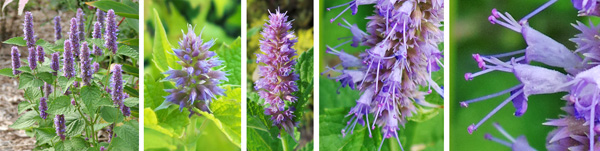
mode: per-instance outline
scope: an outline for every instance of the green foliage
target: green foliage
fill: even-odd
[[[96,44],[104,51],[105,55],[101,56],[92,55],[92,63],[99,63],[100,70],[92,75],[93,79],[89,85],[83,86],[81,76],[80,62],[76,60],[76,73],[75,77],[67,79],[62,71],[58,71],[57,75],[53,74],[50,64],[49,54],[56,52],[62,53],[64,38],[52,43],[41,39],[37,40],[36,45],[43,47],[46,53],[46,62],[38,64],[36,69],[32,70],[28,67],[29,62],[22,58],[22,68],[16,69],[23,72],[13,76],[11,68],[0,69],[0,75],[9,77],[19,81],[18,88],[24,91],[24,100],[18,104],[18,112],[20,116],[10,127],[14,129],[24,129],[29,136],[36,137],[36,150],[99,150],[99,146],[104,146],[111,150],[138,150],[138,125],[137,121],[138,91],[138,48],[130,39],[138,39],[137,33],[132,33],[130,28],[138,28],[119,26],[119,39],[121,43],[117,54],[113,54],[104,48],[104,41],[100,39],[92,39],[90,34],[86,34],[86,41],[91,45]],[[120,109],[114,104],[110,94],[105,89],[112,89],[109,80],[112,75],[109,71],[116,64],[123,64],[123,82],[124,92],[130,96],[124,104],[131,108],[132,116],[125,117]],[[81,3],[95,6],[103,10],[114,9],[120,17],[134,17],[127,19],[127,24],[135,24],[137,20],[138,4],[127,0],[121,2],[107,1],[100,1],[85,3]],[[55,115],[65,115],[65,140],[61,140],[57,134],[54,119]],[[95,19],[95,10],[84,8],[85,16],[87,20],[84,24],[87,33],[92,33],[90,28]],[[104,139],[100,140],[96,134],[101,134],[105,137],[108,125],[116,125],[114,131],[117,135],[110,143]],[[45,120],[40,117],[40,101],[41,97],[47,97],[48,110],[44,111],[49,114]],[[26,46],[23,37],[13,37],[3,43],[16,46]],[[46,95],[43,89],[44,82],[52,86],[52,93]],[[42,24],[42,26],[51,26],[51,24]],[[39,20],[52,20],[43,18]]]
[[[228,75],[227,77],[229,81],[225,82],[225,84],[237,85],[241,84],[241,39],[239,36],[236,40],[229,45],[224,43],[221,46],[216,52],[220,60],[223,60],[224,62],[222,66],[226,68],[232,70],[227,70]]]

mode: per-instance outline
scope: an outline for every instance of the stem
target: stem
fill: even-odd
[[[289,151],[288,145],[287,144],[287,140],[284,138],[288,135],[285,134],[288,134],[284,131],[281,131],[280,134],[281,138],[280,138],[282,143],[283,151]]]

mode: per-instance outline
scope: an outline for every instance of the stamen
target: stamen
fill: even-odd
[[[517,85],[508,89],[492,94],[478,98],[461,102],[460,101],[461,106],[466,107],[468,106],[468,104],[481,101],[484,100],[490,99],[510,92],[521,88],[525,85],[524,84],[521,84]]]
[[[525,53],[526,50],[524,49],[516,51],[505,53],[499,54],[487,56],[483,56],[486,57],[490,57],[499,58],[512,56],[520,54]]]
[[[558,0],[550,0],[544,4],[529,14],[522,18],[522,19],[518,22],[522,25],[526,23],[528,19],[532,17],[538,13],[545,9],[557,1]]]
[[[491,135],[491,134],[488,133],[484,135],[484,137],[485,139],[493,141],[506,146],[509,147],[513,146],[512,145],[511,143],[507,142],[504,140],[502,140]]]
[[[498,106],[489,113],[480,121],[475,125],[472,125],[468,127],[468,132],[471,134],[482,124],[486,121],[493,115],[496,113],[513,99],[515,98],[523,92],[523,90],[521,89],[515,93],[508,98],[504,101]]]
[[[502,126],[497,123],[495,123],[493,124],[496,129],[503,135],[512,142],[514,143],[515,141],[515,139],[506,132],[508,131],[505,131],[505,128],[504,130]]]

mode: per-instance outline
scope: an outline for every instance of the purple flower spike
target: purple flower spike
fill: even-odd
[[[24,39],[26,42],[27,48],[33,48],[36,42],[35,38],[37,37],[34,34],[34,29],[32,13],[30,12],[26,12],[24,17],[24,25],[23,23],[24,29],[23,27],[24,35]]]
[[[72,18],[71,21],[70,31],[69,34],[69,38],[71,45],[73,53],[75,56],[79,56],[80,41],[81,41],[79,37],[78,22],[76,18]]]
[[[73,98],[71,100],[71,104],[74,106],[78,105],[77,104],[76,100]]]
[[[48,98],[51,93],[53,92],[52,85],[45,82],[44,83],[43,89],[44,95],[44,97]]]
[[[20,54],[18,48],[19,47],[13,46],[11,49],[11,55],[12,65],[13,75],[17,75],[21,73],[22,72],[17,69],[21,67],[20,58]]]
[[[69,79],[75,76],[75,69],[74,64],[75,58],[73,53],[73,49],[74,49],[71,44],[71,40],[66,40],[64,44],[63,61],[64,64],[63,67],[64,76],[68,78]]]
[[[109,50],[113,52],[113,54],[116,54],[118,48],[117,47],[117,42],[116,42],[119,29],[118,31],[117,27],[118,29],[117,23],[115,19],[115,14],[113,10],[111,9],[107,12],[106,21],[106,25],[104,37],[106,42],[104,46]]]
[[[92,38],[95,39],[100,39],[102,35],[101,33],[102,27],[101,23],[100,22],[96,22],[94,25],[94,29],[92,33]],[[103,51],[100,47],[95,44],[93,44],[93,53],[97,56],[101,56],[103,55]]]
[[[85,26],[84,28],[85,20],[85,14],[81,8],[78,8],[77,11],[76,17],[78,21],[78,25],[77,23],[79,34],[79,41],[81,41],[85,40]]]
[[[51,69],[54,70],[53,75],[55,75],[56,76],[60,66],[59,56],[59,52],[56,52],[52,54],[51,63]]]
[[[120,64],[117,64],[113,66],[111,81],[111,87],[113,88],[111,92],[113,102],[115,105],[119,105],[119,108],[122,108],[123,96],[123,86],[122,73],[122,69]]]
[[[96,62],[95,61],[92,65],[92,74],[94,74],[98,72],[99,68],[100,68],[98,63]]]
[[[89,48],[87,42],[83,42],[81,46],[80,62],[81,70],[81,76],[83,84],[84,85],[89,85],[91,81],[93,72],[92,73],[91,66],[91,61]]]
[[[346,127],[342,130],[343,136],[351,134],[358,123],[371,131],[378,127],[382,129],[383,138],[382,142],[391,137],[398,138],[398,131],[400,126],[408,122],[408,117],[418,114],[417,107],[440,108],[440,105],[429,103],[423,98],[434,91],[440,96],[444,96],[442,87],[432,80],[432,73],[440,70],[443,65],[441,61],[443,56],[438,47],[443,41],[443,33],[441,29],[443,18],[443,2],[436,0],[410,1],[367,0],[354,0],[350,2],[326,9],[329,10],[341,7],[346,7],[340,14],[330,20],[332,23],[348,10],[352,10],[352,15],[356,14],[359,5],[367,5],[374,4],[374,14],[367,17],[366,30],[359,29],[358,25],[349,23],[346,19],[342,18],[338,25],[349,30],[352,36],[337,38],[343,42],[332,47],[327,46],[326,53],[338,56],[341,63],[329,68],[321,74],[326,74],[331,79],[341,83],[340,89],[348,86],[353,90],[360,91],[362,95],[356,102],[356,106],[352,108],[348,114],[349,120]],[[353,47],[362,46],[368,47],[365,51],[356,56],[337,48],[347,44]],[[476,75],[466,74],[465,78],[469,80]],[[402,148],[401,141],[396,141]],[[428,88],[422,92],[420,88]],[[372,114],[373,119],[368,118]]]
[[[261,33],[264,38],[260,40],[261,53],[257,53],[257,62],[263,62],[258,66],[260,78],[255,83],[255,88],[258,92],[261,98],[265,99],[265,104],[271,105],[265,109],[265,114],[270,115],[274,125],[281,129],[284,128],[289,134],[293,136],[293,130],[297,123],[293,121],[293,109],[285,109],[285,102],[295,102],[297,97],[291,94],[299,90],[295,81],[299,79],[299,75],[294,72],[293,67],[296,63],[294,56],[296,56],[296,50],[292,48],[298,40],[290,29],[293,29],[286,13],[281,13],[278,8],[274,13],[269,12],[269,19]]]
[[[54,23],[55,35],[55,40],[57,41],[62,38],[62,28],[60,23],[61,19],[61,17],[60,16],[56,16],[54,19]]]
[[[211,112],[208,107],[210,103],[220,95],[225,95],[224,90],[218,86],[223,81],[228,81],[226,72],[215,70],[213,68],[221,65],[222,61],[218,59],[215,52],[209,50],[214,44],[215,40],[203,41],[201,35],[196,35],[192,26],[193,25],[188,25],[187,31],[179,42],[179,49],[173,49],[174,54],[182,61],[177,62],[182,65],[182,70],[170,69],[162,74],[169,74],[164,80],[175,82],[176,89],[165,89],[171,94],[165,97],[165,101],[166,101],[179,105],[181,112],[185,106],[190,111],[192,107],[200,105],[199,109],[206,112]]]
[[[101,28],[104,28],[104,24],[106,15],[106,13],[100,9],[96,9],[96,12],[97,22],[100,23]]]
[[[37,57],[38,57],[37,61],[41,63],[43,63],[45,60],[45,55],[44,48],[40,46],[37,46]]]
[[[40,112],[40,117],[43,119],[47,119],[48,113],[45,112],[48,110],[47,99],[48,98],[42,97],[40,100],[39,108]]]
[[[60,139],[64,141],[66,137],[64,134],[66,130],[64,129],[66,128],[65,123],[64,115],[60,114],[62,115],[56,115],[54,119],[54,124],[56,129],[56,133],[60,138]]]
[[[29,52],[28,60],[30,69],[32,70],[36,69],[37,65],[37,49],[36,51],[35,47],[30,47],[28,48]]]

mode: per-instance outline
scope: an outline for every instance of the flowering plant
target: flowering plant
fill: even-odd
[[[88,2],[88,6],[101,6],[94,10],[78,8],[68,23],[61,21],[61,16],[50,18],[54,23],[45,26],[54,26],[54,31],[44,31],[36,30],[40,24],[36,21],[39,16],[34,16],[32,12],[24,12],[23,37],[15,37],[3,42],[11,45],[12,67],[0,69],[2,75],[14,78],[19,81],[19,88],[25,91],[24,96],[25,100],[19,104],[20,117],[10,127],[14,129],[22,129],[37,140],[36,149],[43,150],[47,149],[62,150],[138,150],[138,121],[137,58],[137,45],[110,43],[103,46],[104,41],[126,41],[138,37],[118,37],[119,29],[127,31],[133,30],[120,26],[117,21],[126,18],[115,15],[120,13],[109,8],[123,6],[132,7],[121,3],[111,2]],[[101,35],[109,35],[112,39],[86,35],[93,30],[88,28],[94,21],[86,21],[85,18],[99,18],[93,14],[97,11],[106,11],[106,21],[107,30]],[[36,36],[43,32],[54,33],[54,39],[47,41]],[[96,51],[108,52],[98,55],[91,53],[91,45],[97,45]],[[70,25],[64,37],[61,22]],[[137,22],[137,18],[130,18],[129,22]],[[107,47],[119,48],[112,52]],[[27,54],[27,59],[22,59],[22,54]],[[138,7],[135,3],[129,4]]]

